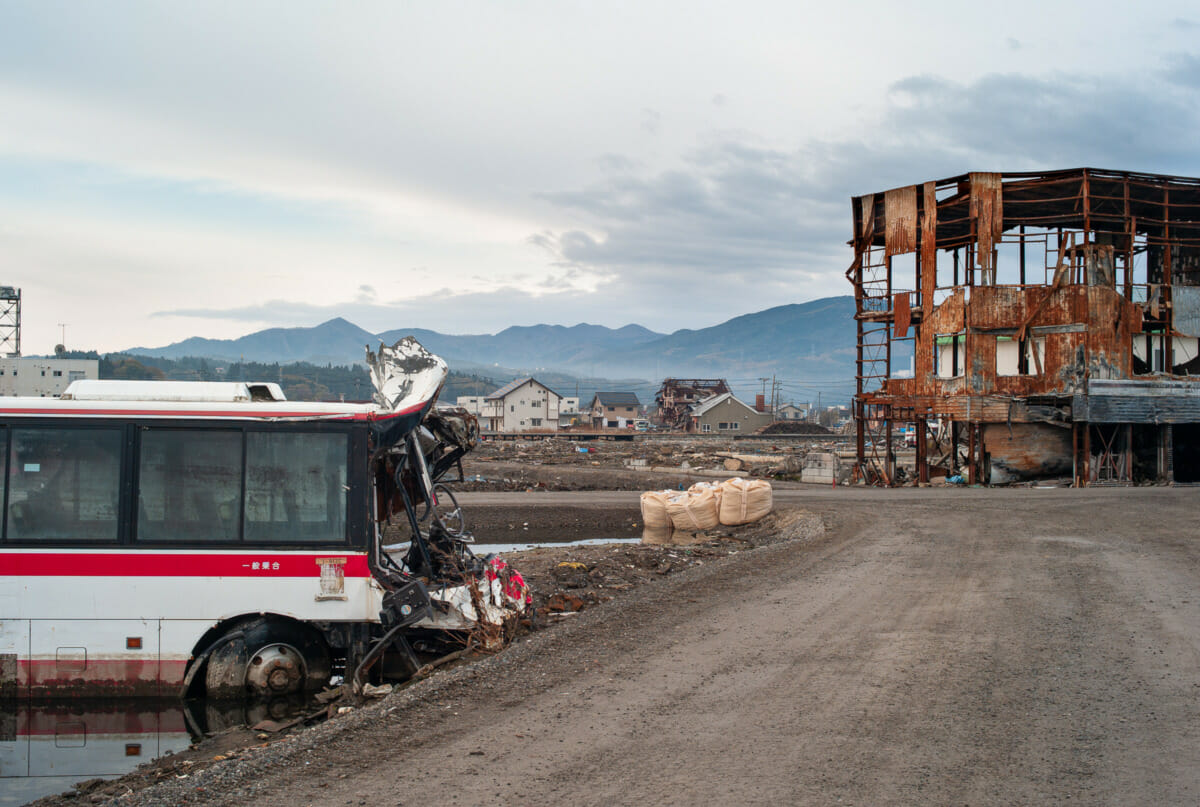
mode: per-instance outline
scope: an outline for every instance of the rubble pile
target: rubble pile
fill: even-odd
[[[533,592],[533,604],[539,619],[553,619],[609,601],[623,592],[706,563],[759,546],[790,540],[807,540],[822,530],[820,519],[807,511],[796,509],[779,509],[752,524],[732,527],[720,526],[713,530],[689,536],[694,542],[686,545],[620,544],[596,545],[577,545],[566,548],[541,547],[509,554],[514,563],[519,565]]]
[[[831,436],[829,441],[794,443],[765,440],[739,441],[709,436],[663,440],[610,441],[604,440],[574,441],[550,438],[513,441],[485,440],[464,465],[466,481],[458,487],[465,490],[575,490],[602,487],[608,489],[642,490],[655,484],[646,484],[646,474],[723,479],[734,476],[802,482],[805,467],[819,467],[808,459],[812,454],[827,455],[844,448],[844,440]],[[604,478],[590,482],[584,471]]]

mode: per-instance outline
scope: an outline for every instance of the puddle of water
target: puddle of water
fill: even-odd
[[[475,544],[471,546],[473,552],[477,555],[484,555],[490,553],[498,553],[511,552],[542,547],[553,547],[560,548],[587,545],[622,544],[639,543],[641,538],[604,538],[600,539],[583,539],[566,542],[550,542],[546,541],[517,543],[503,543]]]
[[[44,796],[64,792],[77,782],[93,778],[113,778],[131,771],[139,765],[166,753],[185,750],[193,740],[182,703],[166,704],[130,700],[126,701],[52,703],[36,705],[21,703],[0,718],[0,805],[19,805]]]
[[[297,713],[304,705],[286,700],[271,703],[221,704],[208,702],[158,701],[143,699],[114,699],[43,703],[5,702],[0,713],[0,805],[21,805],[39,798],[70,790],[75,783],[96,778],[112,779],[130,772],[140,765],[164,755],[183,751],[203,735],[239,725],[250,725],[266,718],[280,720]]]
[[[489,543],[471,544],[470,547],[475,555],[481,556],[491,553],[499,554],[543,547],[566,547],[588,545],[619,544],[639,543],[641,538],[599,538],[595,539],[582,539],[564,542],[545,541],[510,543]],[[398,543],[384,546],[384,550],[390,555],[397,559],[402,559],[410,547],[410,543]]]

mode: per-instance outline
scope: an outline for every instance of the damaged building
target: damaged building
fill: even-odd
[[[655,421],[664,428],[679,431],[694,431],[694,424],[692,414],[692,406],[708,399],[731,391],[726,380],[721,378],[688,379],[676,378],[666,378],[656,395],[656,406]]]
[[[915,426],[916,480],[961,473],[969,483],[1000,483],[1065,476],[1075,485],[1200,482],[1200,248],[1200,179],[1085,168],[1033,173],[973,173],[853,198],[853,261],[846,275],[854,286],[857,325],[856,476],[870,484],[895,485],[905,473],[896,463],[901,431]]]

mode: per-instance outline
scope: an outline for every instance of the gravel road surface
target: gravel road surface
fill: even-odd
[[[779,491],[778,501],[816,511],[828,528],[817,540],[761,547],[663,580],[527,638],[498,656],[424,682],[336,726],[331,724],[267,750],[255,764],[230,763],[132,796],[131,802],[414,805],[811,804],[1198,804],[1200,793],[1200,490],[1152,488],[1121,490],[882,490],[808,488]],[[558,505],[605,510],[635,506],[636,494],[463,494],[464,505],[529,508]]]

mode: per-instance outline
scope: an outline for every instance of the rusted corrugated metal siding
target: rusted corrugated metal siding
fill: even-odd
[[[1072,415],[1077,420],[1099,423],[1134,423],[1147,424],[1192,423],[1200,422],[1200,382],[1126,380],[1122,381],[1094,381],[1089,383],[1086,394],[1075,395],[1072,404]]]
[[[888,257],[899,254],[905,254],[916,250],[917,238],[917,199],[916,186],[908,186],[887,191],[884,195],[884,205],[886,229],[885,242],[885,253]]]

